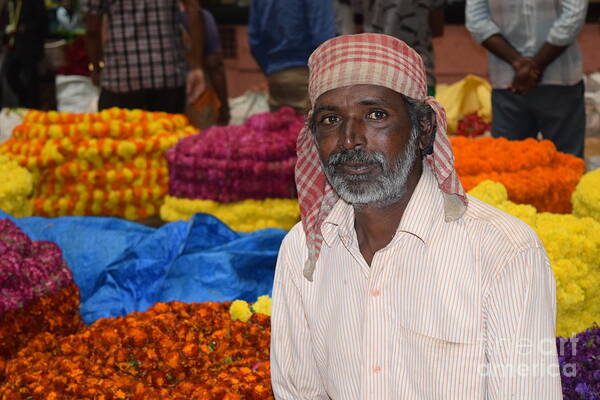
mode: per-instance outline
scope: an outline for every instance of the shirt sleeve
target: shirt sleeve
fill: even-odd
[[[207,9],[201,9],[202,15],[204,19],[204,30],[205,38],[204,36],[205,47],[204,51],[206,55],[211,55],[218,52],[222,51],[220,39],[218,29],[218,27],[213,15]]]
[[[498,26],[492,21],[490,13],[488,0],[467,0],[465,12],[466,26],[476,42],[481,43],[491,36],[501,32]]]
[[[311,35],[314,49],[327,40],[336,36],[335,14],[332,1],[312,0],[307,2],[306,9],[308,13],[309,28]]]
[[[487,295],[485,305],[486,339],[486,366],[485,373],[488,380],[486,400],[507,399],[533,399],[562,400],[561,382],[555,335],[556,311],[556,292],[554,276],[544,249],[540,247],[526,250],[519,253],[503,267]]]
[[[273,292],[273,302],[271,322],[271,368],[272,388],[276,400],[323,400],[330,399],[327,395],[318,372],[312,351],[311,337],[304,311],[301,295],[291,272],[284,241],[280,252],[276,268]]]
[[[560,2],[561,11],[558,19],[553,24],[550,30],[547,38],[547,42],[556,46],[565,46],[569,45],[575,41],[577,35],[584,25],[587,11],[588,0],[564,0]]]
[[[248,37],[248,41],[251,53],[259,66],[264,73],[266,73],[267,67],[266,55],[263,40],[263,34],[261,24],[261,14],[258,8],[260,6],[259,1],[253,0],[251,4],[249,14]]]

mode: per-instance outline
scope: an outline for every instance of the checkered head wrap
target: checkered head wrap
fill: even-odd
[[[318,97],[329,90],[357,84],[367,84],[385,87],[430,105],[435,114],[437,127],[432,154],[426,156],[425,161],[432,167],[439,186],[444,195],[445,220],[449,222],[459,219],[466,211],[467,199],[454,168],[454,159],[450,142],[446,134],[447,123],[444,109],[432,96],[428,98],[424,65],[420,56],[402,41],[386,35],[376,34],[361,34],[336,37],[327,41],[314,51],[309,60],[310,77],[309,82],[309,95],[313,108]],[[304,269],[304,277],[311,282],[323,240],[320,227],[339,198],[325,177],[314,139],[307,124],[313,114],[311,109],[305,126],[299,136],[297,146],[298,159],[295,170],[297,188],[303,226],[307,241],[308,255]]]

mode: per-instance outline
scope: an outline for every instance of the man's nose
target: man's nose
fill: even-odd
[[[366,145],[366,139],[364,130],[364,126],[360,122],[353,119],[348,119],[342,124],[341,131],[341,144],[344,149],[352,149]]]

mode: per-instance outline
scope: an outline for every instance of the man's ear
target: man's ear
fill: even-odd
[[[433,153],[433,145],[435,140],[435,136],[437,128],[434,111],[430,109],[430,112],[427,113],[425,117],[420,120],[420,127],[419,146],[421,153],[423,157]]]

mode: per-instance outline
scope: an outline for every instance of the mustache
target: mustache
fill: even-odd
[[[366,164],[375,164],[383,169],[385,162],[385,158],[382,152],[370,152],[363,149],[346,149],[334,153],[329,156],[327,160],[327,167],[331,168],[335,168],[341,164],[349,163]]]

